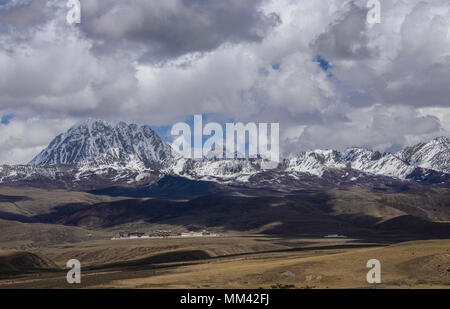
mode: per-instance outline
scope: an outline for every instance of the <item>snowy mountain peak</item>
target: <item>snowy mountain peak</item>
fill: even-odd
[[[102,119],[94,118],[88,118],[86,119],[81,121],[75,124],[72,128],[80,127],[81,126],[85,126],[92,127],[96,125],[103,125],[108,126],[109,124],[108,122]]]
[[[373,151],[362,148],[350,148],[342,153],[343,160],[345,160],[351,167],[353,169],[376,175],[383,175],[403,179],[407,177],[415,168],[394,155],[389,153],[382,153],[378,151]]]
[[[76,164],[96,160],[107,157],[108,161],[115,160],[119,162],[130,159],[131,155],[134,159],[137,157],[147,166],[153,163],[158,163],[171,159],[173,156],[171,147],[162,141],[158,135],[151,129],[147,126],[139,126],[135,124],[128,124],[121,122],[114,126],[103,120],[89,119],[85,121],[77,124],[71,128],[65,133],[59,135],[48,146],[28,164],[35,165],[41,165]]]
[[[448,148],[450,144],[450,139],[448,137],[442,136],[440,137],[438,137],[432,140],[431,142],[440,143],[447,145]]]
[[[60,164],[62,169],[75,168],[75,179],[85,179],[94,175],[109,178],[112,174],[115,182],[126,179],[127,183],[149,179],[154,175],[175,174],[194,179],[247,182],[258,174],[265,173],[264,158],[250,159],[240,158],[235,152],[231,159],[220,157],[214,150],[207,153],[203,159],[197,160],[182,158],[149,127],[121,122],[114,125],[102,120],[89,119],[75,125],[66,132],[58,136],[37,156],[30,163],[30,169],[39,173],[47,167],[51,176]],[[327,175],[361,173],[374,176],[382,176],[400,179],[407,179],[420,177],[437,172],[450,174],[450,161],[449,138],[439,137],[430,141],[407,148],[396,154],[379,152],[355,147],[341,152],[334,150],[317,150],[303,152],[296,156],[284,160],[279,164],[272,167],[274,173],[279,173],[297,178],[309,175],[320,177]],[[12,169],[5,178],[13,177],[16,170]],[[0,169],[0,183],[2,173]]]
[[[334,150],[317,150],[313,151],[308,151],[302,153],[296,157],[289,159],[285,160],[286,170],[289,172],[295,172],[306,173],[318,176],[322,176],[324,172],[328,169],[341,169],[346,167],[346,162],[343,161],[339,152]]]
[[[449,138],[445,137],[438,137],[426,143],[420,143],[414,146],[406,148],[402,151],[397,154],[398,157],[412,165],[427,169],[431,169],[442,172],[450,173],[450,142]]]

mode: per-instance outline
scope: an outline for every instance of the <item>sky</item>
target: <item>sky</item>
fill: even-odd
[[[57,135],[83,119],[98,118],[113,122],[121,120],[155,127],[161,135],[174,123],[191,119],[194,114],[208,115],[210,121],[265,122],[280,124],[280,148],[285,156],[309,149],[330,148],[341,150],[355,145],[383,151],[392,151],[440,136],[450,136],[450,2],[446,0],[399,0],[381,1],[381,23],[373,24],[367,22],[367,0],[164,0],[81,0],[81,24],[68,24],[66,19],[69,9],[65,0],[0,0],[0,164],[26,164]]]

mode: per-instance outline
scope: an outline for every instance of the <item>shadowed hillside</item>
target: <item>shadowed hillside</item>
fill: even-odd
[[[36,254],[28,252],[0,251],[0,278],[5,275],[10,275],[16,273],[31,272],[33,271],[44,270],[59,269],[53,262],[48,259]]]
[[[344,191],[336,190],[320,193],[305,193],[278,197],[251,197],[220,195],[205,196],[189,201],[174,201],[154,199],[127,199],[90,205],[65,205],[54,208],[52,212],[31,217],[30,219],[40,222],[81,227],[96,230],[111,229],[139,221],[148,228],[156,224],[199,229],[207,228],[223,231],[234,231],[292,235],[304,234],[309,235],[343,234],[348,235],[370,235],[389,232],[400,234],[445,237],[450,235],[450,219],[450,195],[448,189],[432,189],[428,191],[409,191],[397,194],[375,193],[360,191]],[[402,218],[411,218],[411,224],[404,223]]]

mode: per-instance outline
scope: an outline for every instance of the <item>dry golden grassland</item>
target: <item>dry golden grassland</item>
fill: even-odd
[[[180,288],[391,288],[450,288],[450,240],[433,240],[413,241],[375,247],[371,244],[349,239],[303,239],[254,236],[237,236],[203,239],[149,239],[145,240],[93,241],[42,250],[35,253],[58,266],[61,270],[31,272],[25,275],[7,277],[0,280],[0,288]],[[82,284],[78,286],[71,286],[66,283],[64,267],[67,259],[78,258],[82,264]],[[382,284],[373,285],[366,282],[366,275],[369,270],[366,266],[368,259],[377,259],[381,262]]]

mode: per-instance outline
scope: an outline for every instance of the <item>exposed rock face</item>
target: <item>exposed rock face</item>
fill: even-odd
[[[397,154],[399,158],[407,162],[411,165],[427,169],[430,169],[446,173],[450,173],[450,140],[446,137],[439,137],[427,143],[421,143],[417,145],[407,148]]]
[[[134,124],[128,124],[121,122],[115,126],[100,120],[89,120],[71,128],[67,132],[60,135],[55,138],[46,149],[45,149],[28,164],[33,165],[60,165],[77,164],[92,161],[97,161],[100,165],[103,161],[105,164],[118,163],[126,163],[130,161],[141,161],[145,166],[149,166],[153,163],[163,163],[173,158],[173,153],[171,147],[162,141],[160,138],[153,130],[146,126],[138,126]]]

